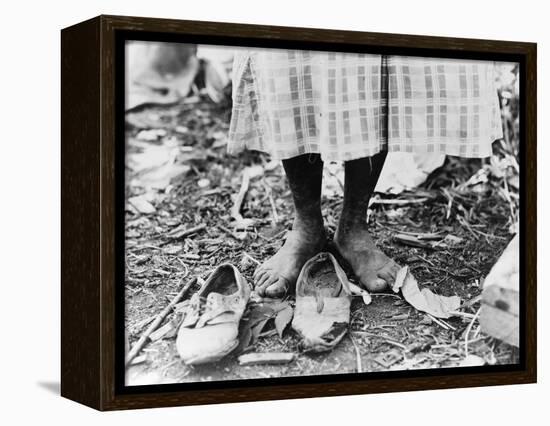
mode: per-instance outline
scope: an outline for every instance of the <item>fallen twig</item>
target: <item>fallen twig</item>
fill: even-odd
[[[460,316],[462,317],[471,319],[474,318],[475,315],[473,314],[457,311],[452,311],[448,313],[455,316]]]
[[[465,331],[465,335],[464,348],[466,356],[468,355],[468,341],[470,332],[472,328],[473,324],[479,315],[481,308],[479,308],[474,316],[468,325]]]
[[[377,338],[384,340],[387,344],[393,345],[405,350],[407,347],[403,344],[387,337],[374,333],[363,331],[353,331],[350,333]],[[388,330],[383,330],[386,331]]]
[[[361,373],[363,369],[362,368],[362,362],[361,357],[360,350],[352,334],[350,334],[350,338],[354,347],[355,352],[356,356],[356,367],[357,373]]]
[[[241,237],[233,231],[221,225],[217,225],[218,228],[236,240],[240,242],[242,242],[244,238],[242,237]]]
[[[391,297],[399,299],[402,299],[400,295],[396,294],[386,293],[370,293],[370,296],[382,296]]]
[[[271,241],[279,239],[281,237],[288,232],[287,229],[283,229],[283,230],[272,236],[268,238],[264,238],[267,242],[271,242]]]
[[[295,357],[295,353],[283,352],[269,352],[265,353],[249,353],[238,357],[239,364],[244,366],[248,365],[267,364],[285,364],[293,361]]]
[[[246,168],[242,175],[242,180],[240,189],[235,199],[234,203],[231,210],[231,216],[238,222],[236,223],[241,223],[245,221],[243,217],[240,212],[243,202],[249,187],[250,181],[250,177]]]
[[[407,348],[406,346],[400,343],[390,339],[383,337],[386,343],[396,346],[404,350],[408,349]]]
[[[466,302],[460,307],[462,308],[468,308],[481,301],[482,297],[482,295],[479,295]]]
[[[258,265],[261,265],[261,262],[257,260],[247,253],[245,252],[243,252],[243,257],[245,257]]]
[[[220,188],[216,188],[214,189],[208,190],[201,193],[200,196],[202,197],[214,195],[221,194],[223,191],[224,190]]]
[[[280,219],[277,211],[275,202],[272,194],[272,190],[271,188],[263,178],[263,185],[265,189],[268,200],[269,200],[272,212],[272,222],[275,227],[278,223],[279,223]]]
[[[133,248],[134,251],[140,251],[146,249],[163,250],[163,248],[161,247],[149,244],[142,244],[142,245],[134,247]]]
[[[457,329],[446,322],[441,319],[438,319],[434,316],[428,313],[426,313],[432,321],[436,323],[442,327],[448,330],[455,330]]]
[[[166,234],[167,237],[173,239],[180,239],[206,229],[206,224],[201,224],[194,227],[186,229],[183,228],[183,225],[177,228]]]
[[[177,273],[179,274],[183,274],[183,276],[179,279],[182,280],[188,275],[189,271],[189,270],[186,264],[178,257],[176,257],[176,258],[183,267],[184,267],[185,271],[183,272]]]
[[[431,199],[432,198],[426,197],[420,197],[422,198],[400,199],[387,199],[375,198],[371,201],[371,205],[375,204],[394,205],[403,205],[412,204],[423,203]]]
[[[185,285],[169,304],[157,315],[155,319],[138,340],[126,356],[125,365],[128,366],[141,350],[144,346],[152,333],[156,330],[172,309],[183,297],[191,287],[197,281],[197,277],[192,277]]]
[[[469,232],[471,233],[475,240],[479,240],[479,235],[475,233],[471,226],[470,226],[464,218],[458,215],[456,217],[458,222]]]
[[[416,256],[425,262],[429,264],[433,267],[435,267],[435,264],[429,260],[424,257],[417,254]]]
[[[193,253],[184,253],[179,256],[182,258],[191,261],[197,261],[201,259],[201,256]]]
[[[222,250],[223,250],[223,247],[219,247],[215,249],[207,255],[203,256],[202,259],[205,260],[212,258],[213,256]]]
[[[436,245],[431,241],[421,240],[417,237],[412,235],[402,234],[397,234],[393,236],[393,239],[400,243],[411,246],[429,249],[435,249]]]

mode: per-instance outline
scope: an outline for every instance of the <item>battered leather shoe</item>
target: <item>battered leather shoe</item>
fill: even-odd
[[[245,310],[251,291],[249,285],[236,268],[230,264],[222,264],[214,270],[201,289],[193,295],[187,308],[184,313],[184,317],[177,336],[176,343],[177,350],[180,356],[186,364],[200,364],[218,361],[236,348],[239,343],[238,336],[239,322]]]
[[[296,284],[296,303],[292,327],[302,336],[302,347],[304,351],[319,352],[330,350],[343,338],[347,331],[350,318],[350,308],[352,296],[347,276],[331,253],[322,252],[307,261],[303,267]]]

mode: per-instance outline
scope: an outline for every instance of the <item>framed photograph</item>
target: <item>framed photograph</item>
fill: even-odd
[[[62,396],[104,410],[528,383],[536,382],[536,44],[528,43],[111,16],[101,16],[62,30]]]

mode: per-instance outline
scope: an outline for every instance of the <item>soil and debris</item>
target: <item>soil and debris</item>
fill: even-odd
[[[504,87],[502,96],[505,121],[505,141],[494,144],[495,155],[489,160],[471,160],[447,157],[443,166],[435,170],[421,186],[395,194],[375,194],[367,217],[373,236],[379,247],[413,274],[421,287],[443,296],[458,296],[462,302],[456,315],[443,319],[418,311],[390,289],[380,294],[372,294],[372,302],[367,307],[361,297],[354,297],[349,332],[333,351],[321,354],[307,354],[300,351],[298,335],[288,326],[292,317],[293,297],[281,301],[253,302],[243,321],[243,339],[237,351],[218,363],[195,367],[185,366],[176,353],[174,342],[181,315],[177,304],[127,368],[127,385],[295,376],[480,365],[518,363],[520,351],[481,333],[477,317],[483,280],[517,229],[519,203],[519,179],[516,99]],[[238,156],[227,156],[225,149],[231,106],[229,101],[216,104],[202,94],[191,101],[185,99],[167,105],[136,108],[127,114],[126,227],[126,331],[129,345],[133,346],[143,333],[192,277],[199,277],[179,304],[190,298],[215,267],[224,262],[234,263],[251,284],[254,269],[278,250],[293,219],[291,195],[280,164],[271,161],[266,154],[246,152]],[[322,211],[330,241],[337,224],[342,197],[338,191],[327,191],[322,200]],[[282,362],[257,363],[262,357],[271,358]]]

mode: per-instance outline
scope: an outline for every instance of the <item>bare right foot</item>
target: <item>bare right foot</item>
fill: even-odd
[[[324,229],[322,225],[305,228],[304,226],[297,226],[295,224],[292,231],[287,234],[285,243],[274,256],[269,259],[256,269],[254,274],[254,278],[256,293],[262,297],[282,297],[294,288],[296,281],[305,262],[314,256],[322,250],[326,243],[326,238]]]
[[[339,229],[336,233],[334,243],[340,254],[349,264],[362,286],[368,290],[373,292],[382,291],[392,286],[395,281],[396,275],[400,267],[397,263],[382,252],[375,244],[365,224],[349,227],[343,226],[344,232]]]

